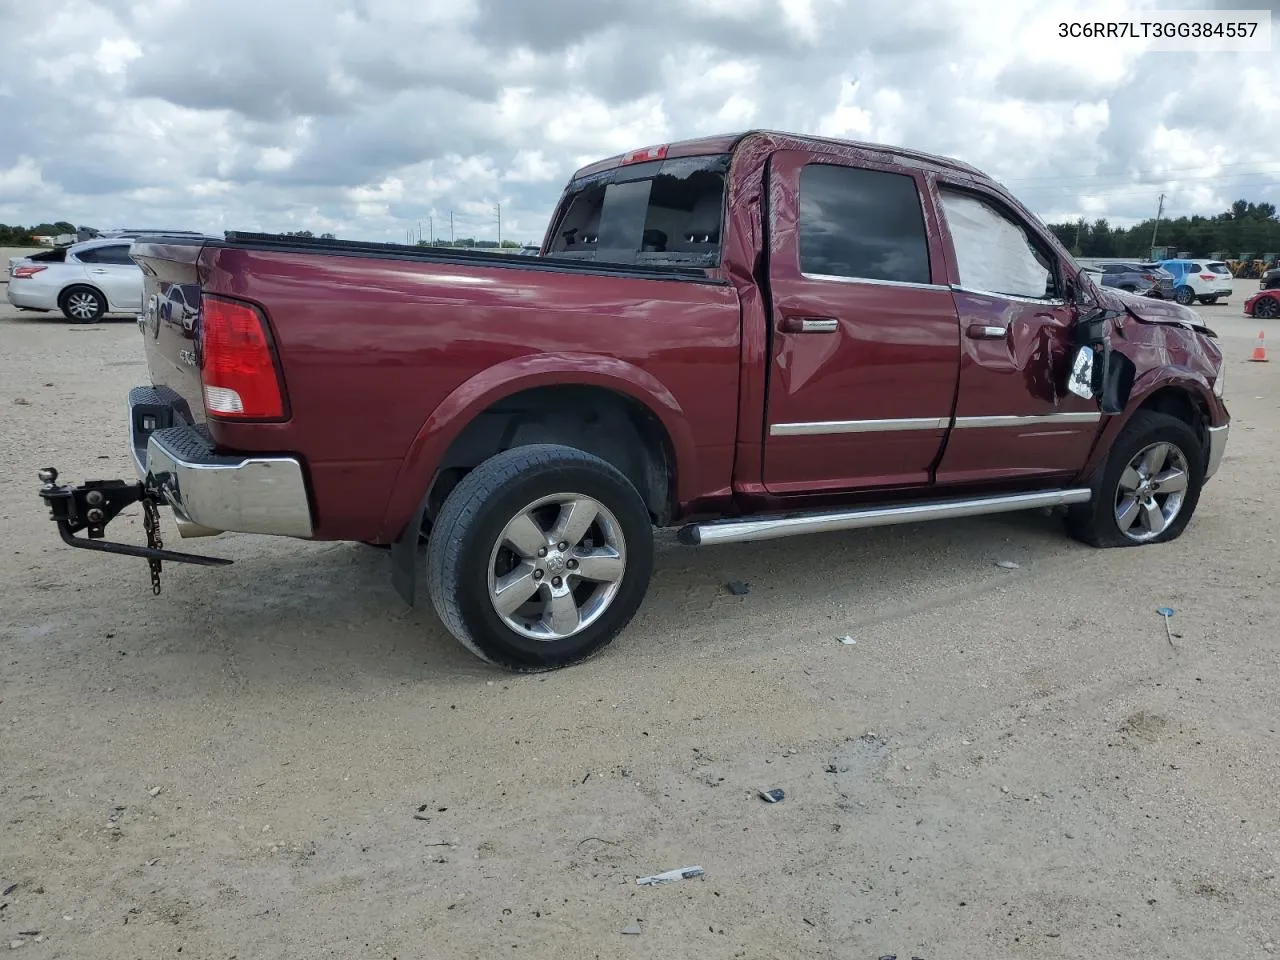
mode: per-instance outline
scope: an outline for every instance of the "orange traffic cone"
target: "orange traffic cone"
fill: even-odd
[[[1265,342],[1265,332],[1260,330],[1257,339],[1256,343],[1249,360],[1255,362],[1267,362],[1268,360]]]

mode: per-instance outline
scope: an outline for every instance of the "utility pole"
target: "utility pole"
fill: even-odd
[[[502,240],[502,230],[501,207],[500,202],[495,204],[495,206],[497,217],[497,239],[499,248],[501,248]]]
[[[418,241],[420,245],[423,239],[422,236],[421,222],[419,219],[418,224]]]
[[[456,240],[454,230],[453,213],[450,209],[449,222],[450,220],[450,236],[451,246],[456,246]]]
[[[1159,224],[1163,209],[1163,203],[1166,195],[1162,192],[1159,197],[1159,202],[1157,214],[1153,230],[1151,245],[1153,254],[1156,244]]]
[[[1080,242],[1081,232],[1084,225],[1084,218],[1080,217],[1077,221],[1076,227],[1075,240],[1073,245],[1075,250],[1080,250]]]
[[[429,217],[429,246],[435,246],[434,225],[434,217],[432,213]]]

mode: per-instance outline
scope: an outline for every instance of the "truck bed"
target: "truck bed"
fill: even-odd
[[[148,319],[143,333],[153,385],[178,393],[219,453],[297,454],[306,464],[320,539],[381,540],[407,520],[444,451],[440,445],[492,400],[518,390],[579,388],[615,390],[659,411],[681,454],[680,497],[685,501],[726,491],[731,483],[740,372],[741,318],[737,291],[702,268],[681,265],[617,264],[565,258],[530,258],[490,252],[228,232],[224,239],[151,238],[135,243],[132,254],[146,273],[144,304],[161,315]],[[170,299],[198,302],[211,295],[247,302],[261,310],[275,352],[285,395],[285,415],[274,422],[242,422],[206,415],[201,384],[201,314],[193,310],[182,323]],[[370,530],[369,514],[384,514],[386,522]]]

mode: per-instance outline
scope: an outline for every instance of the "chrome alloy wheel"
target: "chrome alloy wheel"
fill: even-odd
[[[593,498],[562,492],[531,502],[505,525],[490,554],[488,577],[489,598],[497,614],[510,629],[528,638],[544,641],[560,640],[581,632],[601,617],[617,595],[626,567],[626,544],[621,525],[610,510]]]
[[[97,296],[87,291],[77,291],[68,296],[66,303],[67,310],[74,318],[82,320],[91,320],[98,314],[99,302]]]
[[[1121,474],[1115,496],[1115,517],[1118,528],[1128,538],[1136,542],[1147,542],[1160,536],[1176,519],[1183,505],[1189,481],[1189,471],[1185,454],[1174,443],[1158,442],[1146,447],[1134,456]]]

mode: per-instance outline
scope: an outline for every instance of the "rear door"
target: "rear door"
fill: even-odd
[[[143,281],[141,269],[129,258],[130,242],[100,246],[78,252],[76,257],[85,265],[88,280],[96,286],[106,295],[112,311],[138,312],[141,308],[141,298]]]
[[[953,290],[961,333],[961,360],[954,426],[936,475],[938,485],[1026,479],[1074,474],[1084,465],[1101,420],[1099,405],[1065,391],[1076,311],[1062,296],[1070,269],[1039,230],[995,194],[972,184],[952,185],[940,181],[938,193],[946,226],[948,253],[953,259]]]
[[[956,390],[959,344],[956,315],[937,236],[935,210],[920,199],[928,195],[922,175],[898,166],[851,162],[808,151],[778,151],[770,160],[769,271],[772,317],[764,469],[764,487],[775,494],[928,484],[947,432]]]

